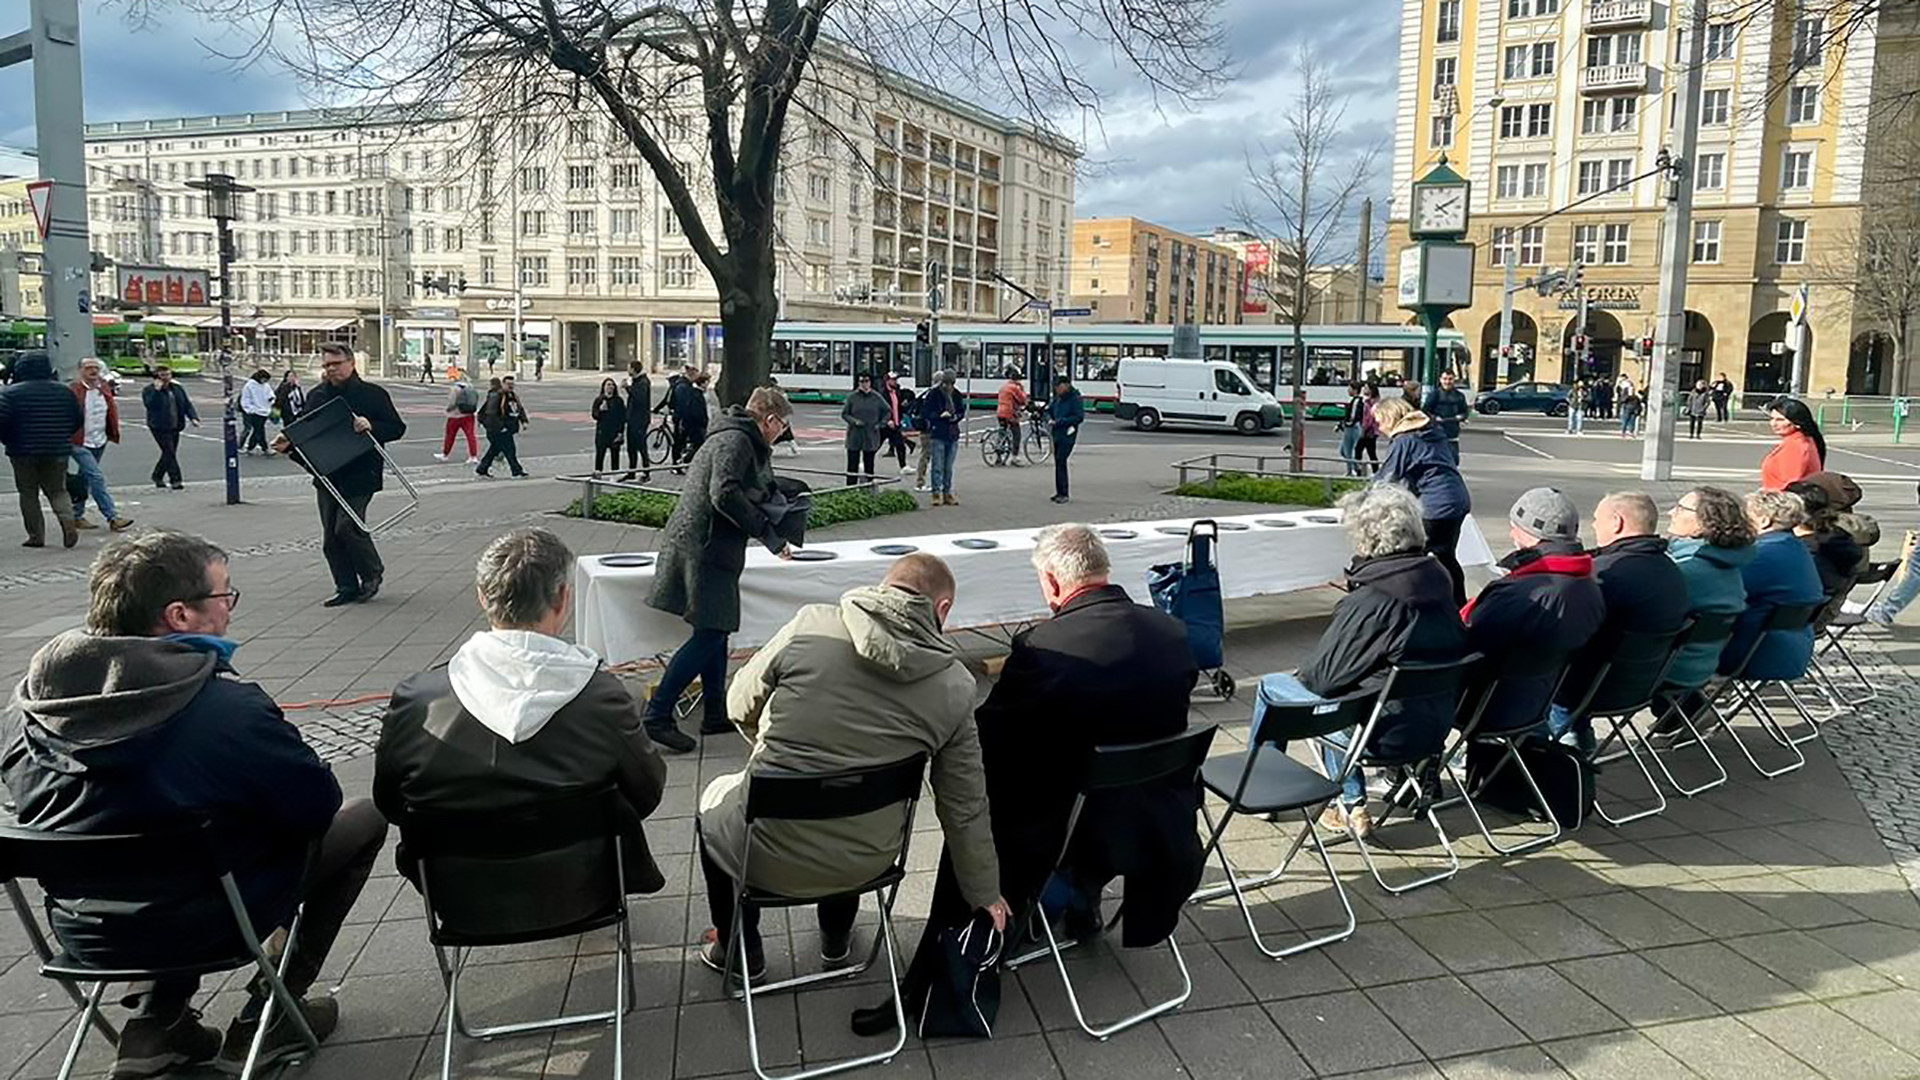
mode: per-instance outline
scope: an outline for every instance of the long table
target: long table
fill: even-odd
[[[741,627],[729,642],[733,648],[754,648],[767,642],[803,604],[834,602],[849,588],[877,583],[904,547],[938,555],[953,568],[959,591],[948,622],[949,629],[969,629],[1033,621],[1048,617],[1030,561],[1038,528],[1030,528],[814,543],[804,550],[832,554],[827,561],[782,561],[757,545],[750,547],[741,581]],[[1336,510],[1266,512],[1212,519],[1221,527],[1218,562],[1225,599],[1289,593],[1339,580],[1352,555]],[[613,664],[646,659],[674,650],[689,634],[685,621],[647,606],[654,566],[609,564],[644,561],[652,552],[580,557],[575,572],[577,640]],[[1192,518],[1100,525],[1113,565],[1112,578],[1141,602],[1148,602],[1146,583],[1150,566],[1183,560]],[[1484,565],[1493,560],[1485,539],[1470,516],[1463,527],[1457,555],[1464,565]],[[967,541],[989,541],[990,547],[972,546]]]

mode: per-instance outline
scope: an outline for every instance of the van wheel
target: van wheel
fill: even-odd
[[[1236,417],[1235,424],[1236,429],[1243,435],[1252,435],[1257,434],[1262,430],[1259,415],[1252,413],[1243,413]]]
[[[1160,427],[1161,419],[1157,411],[1150,408],[1142,408],[1136,415],[1134,421],[1136,428],[1141,431],[1154,431]]]

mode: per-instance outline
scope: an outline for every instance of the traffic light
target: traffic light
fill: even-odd
[[[467,291],[468,285],[468,281],[463,272],[457,280],[457,290],[462,296]]]
[[[1588,343],[1587,335],[1583,334],[1575,334],[1573,345],[1575,352],[1584,355],[1587,349]]]
[[[1572,268],[1570,273],[1569,282],[1570,288],[1577,290],[1582,287],[1584,266],[1580,264],[1575,264]]]
[[[923,321],[916,324],[916,346],[923,348],[930,346],[930,328],[927,322]]]
[[[1654,340],[1651,336],[1641,339],[1640,346],[1640,351],[1643,356],[1651,356],[1654,348]]]

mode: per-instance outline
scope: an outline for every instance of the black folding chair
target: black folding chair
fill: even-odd
[[[232,874],[208,825],[201,823],[148,834],[85,835],[0,826],[0,878],[37,881],[46,893],[51,928],[62,949],[42,962],[39,974],[77,990],[80,983],[90,983],[57,1080],[71,1077],[88,1029],[96,1023],[103,991],[109,983],[137,983],[231,971],[252,966],[271,990],[240,1076],[252,1078],[265,1035],[273,1024],[276,1008],[285,1010],[311,1054],[320,1048],[300,1006],[282,979],[298,935],[300,917],[293,916],[278,969],[269,959]],[[57,901],[139,902],[166,897],[171,908],[197,898],[232,915],[235,934],[229,942],[212,944],[204,955],[184,955],[177,942],[180,926],[141,926],[136,917],[125,925],[126,940],[85,946],[86,959],[62,938],[60,921],[52,916]]]
[[[724,970],[734,972],[737,961],[740,986],[733,994],[745,1002],[750,1055],[755,1072],[764,1080],[805,1080],[891,1060],[905,1045],[907,1026],[903,1006],[891,915],[900,884],[904,879],[915,813],[929,758],[924,752],[891,764],[830,774],[800,774],[760,770],[749,775],[745,811],[746,837]],[[804,1069],[776,1078],[762,1065],[754,1013],[754,994],[797,989],[821,982],[853,978],[870,968],[883,950],[886,957],[895,1011],[897,1037],[891,1049]],[[874,814],[892,808],[900,809],[899,852],[893,864],[873,879],[831,896],[790,897],[749,886],[760,829],[768,821],[817,822]],[[745,915],[749,907],[760,909],[811,906],[827,900],[861,897],[870,893],[878,897],[880,931],[867,958],[855,966],[790,978],[754,987],[742,942]]]
[[[1231,894],[1239,907],[1256,948],[1274,960],[1346,939],[1353,934],[1358,920],[1316,827],[1316,818],[1341,793],[1338,783],[1286,754],[1287,743],[1358,728],[1363,738],[1370,737],[1378,715],[1378,691],[1364,691],[1326,702],[1270,702],[1246,754],[1239,759],[1224,756],[1208,760],[1199,773],[1203,786],[1227,805],[1217,826],[1202,802],[1201,813],[1210,830],[1206,853],[1217,854],[1227,881],[1196,892],[1188,902],[1197,903]],[[1257,928],[1245,893],[1280,882],[1297,852],[1311,839],[1347,917],[1343,928],[1278,949],[1267,947]],[[1279,815],[1298,812],[1305,823],[1275,870],[1257,877],[1241,878],[1224,851],[1221,840],[1234,814],[1269,815],[1277,826]],[[1339,780],[1354,766],[1351,759]]]
[[[18,882],[9,878],[1,883],[34,952],[43,962],[52,959],[54,952],[32,911],[32,907]],[[97,1009],[93,1017],[93,1026],[113,1045],[118,1046],[119,1032]],[[71,982],[60,982],[61,987],[79,1008],[86,1007],[87,999]]]
[[[1664,678],[1654,697],[1657,729],[1670,717],[1686,730],[1686,737],[1672,739],[1664,753],[1654,735],[1645,740],[1652,759],[1670,786],[1681,796],[1693,797],[1724,784],[1729,775],[1694,721],[1697,715],[1706,713],[1707,689],[1715,677],[1710,671],[1704,678],[1690,683],[1676,683]],[[1739,614],[1728,612],[1696,612],[1692,618],[1692,623],[1675,645],[1675,659],[1685,649],[1710,646],[1716,658],[1731,638]],[[1698,746],[1715,774],[1712,779],[1691,786],[1680,783],[1666,760],[1667,755],[1689,746]]]
[[[633,1007],[629,929],[621,833],[634,827],[614,787],[605,786],[511,809],[456,812],[409,810],[398,821],[403,857],[412,861],[446,995],[446,1020],[441,1075],[450,1078],[455,1034],[479,1040],[592,1024],[613,1023],[613,1077],[624,1077],[624,1017]],[[614,1008],[604,1011],[483,1027],[471,1026],[460,1007],[459,981],[473,949],[508,946],[570,937],[607,926],[616,928]]]
[[[1103,792],[1115,797],[1125,797],[1132,790],[1172,780],[1183,780],[1198,806],[1198,778],[1218,728],[1207,726],[1146,743],[1095,747],[1083,768],[1060,854],[1053,867],[1054,873],[1064,868],[1089,795]],[[1010,960],[1006,967],[1017,968],[1040,957],[1051,955],[1060,974],[1068,1002],[1081,1029],[1100,1041],[1146,1020],[1177,1009],[1191,997],[1192,979],[1172,933],[1166,939],[1183,983],[1180,993],[1103,1027],[1093,1027],[1086,1018],[1062,954],[1075,943],[1060,944],[1036,896],[1022,925],[1038,924],[1047,946]],[[1110,934],[1125,915],[1124,901],[1105,926]],[[1143,798],[1146,792],[1130,793]]]
[[[1653,795],[1654,804],[1616,817],[1610,814],[1596,791],[1594,809],[1608,824],[1616,826],[1664,812],[1668,804],[1664,793],[1649,768],[1643,751],[1651,755],[1651,748],[1631,717],[1652,706],[1656,693],[1673,661],[1678,644],[1687,636],[1693,622],[1691,615],[1672,631],[1623,631],[1609,640],[1607,656],[1577,706],[1570,710],[1570,724],[1607,720],[1611,731],[1595,746],[1594,763],[1602,764],[1627,756],[1636,764]],[[1618,739],[1624,751],[1608,755],[1607,749]]]
[[[1509,651],[1496,666],[1484,672],[1484,682],[1469,691],[1466,718],[1452,747],[1443,757],[1444,766],[1460,794],[1435,804],[1435,810],[1463,803],[1491,849],[1503,856],[1511,856],[1553,843],[1563,835],[1563,829],[1519,751],[1518,740],[1541,729],[1545,713],[1565,677],[1569,657],[1564,653],[1518,649]],[[1523,779],[1542,820],[1550,830],[1511,845],[1502,845],[1495,837],[1475,800],[1502,770],[1515,768]],[[1501,757],[1475,784],[1458,773],[1456,760],[1476,743],[1501,747]],[[1539,702],[1539,709],[1527,708],[1511,716],[1494,716],[1493,704],[1504,697],[1520,695]]]
[[[1738,666],[1708,703],[1717,724],[1724,727],[1750,765],[1763,777],[1770,779],[1802,768],[1807,762],[1798,745],[1820,737],[1818,725],[1790,683],[1780,680],[1750,678],[1747,673],[1755,656],[1772,632],[1797,632],[1807,630],[1822,605],[1816,604],[1774,606],[1762,620],[1761,629]],[[1747,709],[1752,709],[1756,721],[1768,737],[1793,755],[1793,763],[1774,769],[1764,768],[1732,723]],[[1778,687],[1809,728],[1806,734],[1795,736],[1788,735],[1766,704],[1763,693],[1770,686]],[[1729,692],[1732,696],[1730,711],[1722,711],[1720,702]]]
[[[1840,611],[1818,627],[1819,639],[1814,658],[1814,667],[1830,699],[1846,707],[1856,707],[1878,699],[1877,689],[1844,642],[1850,633],[1868,625],[1864,612],[1870,610],[1886,591],[1901,566],[1898,560],[1870,563],[1853,581],[1853,586],[1870,585],[1874,587],[1861,609],[1855,612]],[[1848,699],[1822,661],[1830,654],[1835,654],[1850,670],[1859,689],[1859,696]]]

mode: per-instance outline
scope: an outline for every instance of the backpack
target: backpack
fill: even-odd
[[[455,399],[455,407],[463,415],[475,415],[480,407],[480,401],[478,393],[471,385],[460,388]]]
[[[1559,824],[1568,831],[1578,828],[1594,804],[1598,770],[1592,761],[1572,748],[1548,739],[1531,736],[1518,739],[1518,752]],[[1468,746],[1466,777],[1468,789],[1481,788],[1475,798],[1482,803],[1513,813],[1538,818],[1538,811],[1524,778],[1516,768],[1501,768],[1506,752],[1501,744],[1477,741]]]

